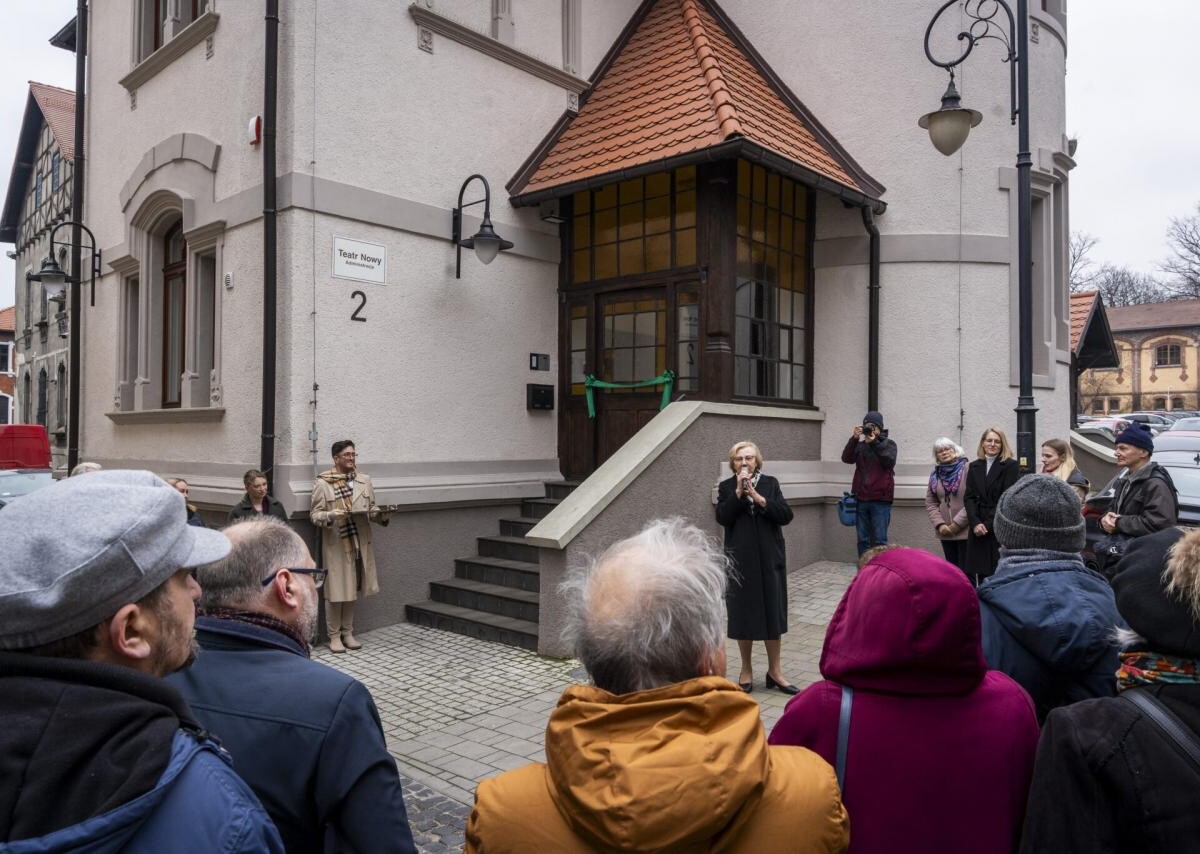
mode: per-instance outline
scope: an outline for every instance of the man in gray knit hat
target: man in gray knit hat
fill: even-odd
[[[1108,581],[1085,566],[1079,553],[1086,542],[1079,498],[1071,487],[1053,476],[1037,474],[1023,477],[1000,497],[993,528],[1001,548],[997,571],[979,587],[983,653],[990,667],[1004,672],[1021,684],[1033,698],[1040,721],[1054,708],[1088,698],[1116,695],[1117,650],[1111,640],[1114,627],[1124,626]]]
[[[10,504],[0,512],[0,721],[0,844],[24,842],[22,850],[221,851],[274,852],[284,850],[276,830],[255,795],[234,772],[227,753],[196,723],[183,699],[160,678],[186,665],[195,654],[194,609],[200,590],[188,569],[223,557],[231,547],[224,534],[187,525],[183,496],[150,472],[112,470],[64,480]]]

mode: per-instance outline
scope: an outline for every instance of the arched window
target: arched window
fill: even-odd
[[[30,423],[32,411],[32,380],[30,372],[27,369],[23,378],[21,423]]]
[[[1179,397],[1172,397],[1171,402],[1171,410],[1180,410],[1185,408],[1185,403],[1183,398]]]
[[[1156,397],[1152,408],[1156,410],[1166,410],[1166,397]]]
[[[1155,352],[1155,367],[1171,367],[1182,365],[1181,352],[1181,348],[1179,344],[1164,344],[1156,347]]]
[[[55,422],[57,427],[65,428],[67,421],[66,403],[67,399],[67,380],[66,367],[65,363],[60,362],[57,369],[56,384],[55,409]]]
[[[44,427],[48,427],[48,374],[44,367],[40,369],[38,376],[37,403],[36,421]]]
[[[182,221],[179,221],[166,232],[162,239],[164,244],[162,278],[163,283],[162,360],[162,408],[180,407],[181,402],[181,388],[184,359],[186,304],[186,267],[187,247],[182,231]]]

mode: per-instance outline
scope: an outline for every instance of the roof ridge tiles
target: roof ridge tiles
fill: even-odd
[[[726,139],[743,133],[738,111],[726,83],[721,65],[712,46],[695,0],[680,0],[685,24],[701,71],[704,77],[708,95],[718,122],[722,138]]]

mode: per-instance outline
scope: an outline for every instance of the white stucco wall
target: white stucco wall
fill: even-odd
[[[371,460],[399,465],[439,461],[553,460],[557,455],[557,416],[525,411],[523,384],[557,379],[557,229],[508,204],[504,186],[568,107],[567,90],[441,35],[434,35],[432,54],[417,49],[417,28],[405,3],[347,3],[285,4],[280,30],[279,171],[291,188],[279,219],[279,364],[277,453],[280,464],[309,462],[312,384],[318,382],[318,459],[325,464],[330,440],[351,434]],[[234,287],[222,293],[221,331],[223,418],[216,423],[117,425],[109,418],[116,379],[117,275],[107,275],[86,318],[84,454],[96,458],[248,467],[258,463],[261,341],[261,149],[245,143],[247,120],[262,111],[262,13],[254,3],[218,0],[212,58],[201,43],[137,89],[137,110],[118,80],[130,71],[133,0],[93,9],[89,120],[88,219],[109,259],[129,247],[120,193],[148,150],[175,133],[197,134],[221,146],[206,215],[228,219],[220,273],[232,272]],[[1008,75],[995,44],[982,45],[958,76],[964,100],[986,116],[959,156],[943,158],[915,121],[938,104],[947,76],[926,61],[921,44],[930,4],[903,0],[882,13],[876,0],[845,0],[834,13],[817,0],[727,0],[722,6],[777,73],[866,170],[887,186],[888,211],[877,222],[886,239],[913,242],[946,235],[1008,240],[1012,203],[999,182],[1015,160],[1016,132],[1008,123]],[[925,463],[931,439],[956,430],[961,391],[966,445],[989,423],[1012,424],[1016,391],[1010,384],[1011,275],[1004,261],[889,260],[886,242],[883,268],[880,401],[907,463]],[[821,455],[832,460],[866,404],[866,255],[841,253],[818,270],[815,286],[815,401],[827,414]],[[486,268],[465,252],[461,281],[453,278],[448,212],[465,177],[479,171],[491,182],[495,228],[520,244]],[[1064,47],[1045,26],[1033,50],[1033,149],[1057,152],[1063,147]],[[562,59],[562,4],[551,0],[513,0],[516,46],[554,65]],[[389,252],[387,285],[354,284],[330,276],[330,239],[336,234],[383,244]],[[638,5],[634,0],[583,2],[583,73],[591,73]],[[1066,431],[1067,368],[1056,364],[1053,390],[1038,388],[1039,439]],[[817,224],[819,241],[866,241],[859,214],[823,198]],[[439,0],[435,10],[486,33],[491,4],[482,0]],[[550,353],[554,369],[547,375],[528,371],[530,352]],[[366,324],[349,321],[355,289],[367,293]],[[405,225],[383,209],[421,216]],[[961,344],[956,329],[959,296],[963,301]],[[299,200],[305,182],[318,189]],[[359,190],[379,195],[368,205]]]

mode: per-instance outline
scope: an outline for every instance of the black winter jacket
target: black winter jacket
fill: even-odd
[[[1052,711],[1046,721],[1039,744],[1021,847],[1022,854],[1057,854],[1119,852],[1178,854],[1200,851],[1200,773],[1142,712],[1119,697],[1084,701]],[[1168,684],[1133,690],[1150,690],[1192,731],[1200,734],[1200,685]]]
[[[1115,486],[1111,507],[1120,517],[1117,523],[1118,532],[1125,535],[1137,537],[1163,530],[1176,524],[1178,511],[1175,493],[1165,471],[1156,463],[1151,461],[1133,474],[1120,478]]]

